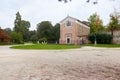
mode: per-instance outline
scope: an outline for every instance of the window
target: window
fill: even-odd
[[[67,21],[66,24],[67,27],[71,26],[71,22],[69,21]]]

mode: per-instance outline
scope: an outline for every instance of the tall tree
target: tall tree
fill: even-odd
[[[90,32],[90,33],[94,33],[95,35],[94,42],[95,46],[97,44],[96,35],[97,33],[102,31],[104,29],[102,21],[97,14],[98,13],[94,13],[94,14],[90,16],[88,20],[89,20]]]
[[[102,20],[101,20],[97,14],[98,13],[95,13],[89,17],[88,22],[89,20],[90,29],[90,33],[95,33],[100,32],[104,29]]]
[[[60,24],[58,23],[52,28],[52,32],[53,38],[55,41],[59,41],[60,35]]]
[[[21,16],[19,12],[16,13],[16,18],[14,22],[14,31],[21,34],[23,38],[22,37],[23,41],[28,41],[29,39],[29,34],[30,22],[28,21],[23,20],[22,21]]]
[[[52,28],[52,24],[48,21],[44,21],[42,22],[37,24],[37,31],[38,37],[39,39],[43,38],[47,38],[47,40],[51,40],[51,36],[52,36],[51,32]]]
[[[113,15],[111,13],[110,17],[110,21],[107,28],[109,28],[107,29],[111,31],[111,35],[113,36],[114,32],[114,30],[120,29],[119,18],[118,20],[119,16]]]
[[[22,30],[21,30],[23,38],[23,42],[24,41],[26,42],[30,40],[29,27],[30,29],[30,22],[28,21],[22,20],[21,23],[22,26],[21,27]]]
[[[21,22],[21,16],[19,12],[16,13],[16,18],[14,22],[14,31],[19,32],[21,32],[22,23]]]

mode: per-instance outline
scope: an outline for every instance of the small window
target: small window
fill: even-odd
[[[71,22],[69,21],[67,21],[66,24],[66,26],[71,26]]]

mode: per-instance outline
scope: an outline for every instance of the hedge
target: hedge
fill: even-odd
[[[87,37],[90,42],[93,43],[94,43],[96,37],[96,40],[99,45],[100,44],[108,44],[112,43],[112,39],[113,39],[112,35],[103,33],[90,33]]]

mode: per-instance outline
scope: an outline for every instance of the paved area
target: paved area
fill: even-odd
[[[120,49],[114,49],[100,48],[84,47],[79,49],[67,50],[24,50],[10,49],[9,46],[0,46],[0,80],[120,80]]]

